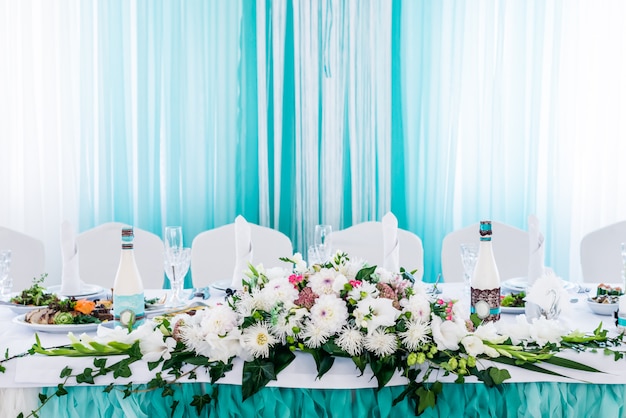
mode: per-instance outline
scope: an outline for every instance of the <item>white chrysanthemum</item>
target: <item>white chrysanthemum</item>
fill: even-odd
[[[331,335],[339,331],[346,322],[348,318],[348,310],[345,302],[341,299],[333,295],[322,295],[316,299],[315,304],[311,307],[310,312],[311,321],[331,334]]]
[[[288,277],[282,276],[282,277],[273,279],[268,282],[260,292],[264,298],[275,301],[273,302],[293,303],[294,300],[298,298],[299,293],[292,283],[290,283]]]
[[[284,268],[280,267],[272,267],[265,270],[265,276],[271,281],[282,278],[287,278],[291,273],[290,271]]]
[[[434,341],[437,345],[438,350],[451,350],[455,351],[459,349],[459,344],[462,338],[468,334],[464,324],[454,321],[443,321],[438,315],[433,315],[431,323],[431,328]]]
[[[333,286],[335,277],[337,273],[332,269],[321,269],[320,271],[310,276],[308,286],[312,289],[315,294],[321,295],[334,294]]]
[[[228,305],[219,304],[209,309],[203,309],[201,314],[199,313],[193,316],[198,316],[198,318],[202,331],[205,335],[210,334],[214,334],[224,336],[232,330],[237,328],[239,318],[236,312],[233,311]]]
[[[411,320],[418,321],[426,323],[430,321],[431,313],[431,305],[429,300],[426,294],[415,294],[407,299],[400,300],[400,305],[403,307],[403,312],[407,312],[411,314]]]
[[[407,330],[399,333],[399,335],[403,343],[409,350],[414,351],[418,349],[428,342],[429,342],[430,338],[429,334],[430,332],[430,328],[428,324],[417,320],[412,320],[407,323]]]
[[[368,329],[368,333],[372,333],[376,329],[381,326],[388,327],[394,325],[396,320],[400,314],[400,311],[393,307],[393,302],[391,299],[381,298],[367,298],[357,303],[357,307],[354,311],[353,314],[357,322],[357,325]]]
[[[294,329],[302,329],[304,320],[308,314],[308,310],[304,308],[294,308],[290,309],[286,309],[280,313],[275,324],[272,325],[270,329],[273,334],[284,344],[287,336],[295,336]]]
[[[202,331],[200,325],[191,321],[186,321],[183,326],[180,327],[180,336],[185,346],[191,348],[196,353],[210,358],[212,348],[206,340],[205,335]]]
[[[378,297],[379,293],[380,293],[375,284],[369,282],[363,281],[365,282],[361,282],[361,285],[353,288],[348,294],[348,298],[358,302],[369,297],[374,298]]]
[[[307,321],[302,332],[300,333],[300,337],[304,340],[304,344],[308,347],[313,349],[318,348],[322,345],[328,341],[332,334],[326,329],[311,321]]]
[[[255,309],[256,302],[251,294],[245,293],[240,294],[240,299],[236,303],[235,308],[237,313],[242,317],[247,317],[252,315]]]
[[[268,325],[265,323],[258,323],[245,329],[241,337],[241,343],[244,349],[255,358],[261,357],[266,358],[269,356],[269,350],[277,341],[275,337],[269,332]]]
[[[344,275],[348,280],[354,280],[357,274],[365,265],[365,261],[357,257],[351,257],[351,259],[343,264],[336,266],[339,273]]]
[[[338,337],[335,341],[340,348],[352,356],[357,356],[361,354],[363,350],[364,339],[364,335],[355,327],[349,326],[351,327],[344,327],[340,332]]]
[[[375,330],[365,337],[364,346],[369,351],[380,357],[392,354],[396,351],[398,343],[395,335],[391,333],[387,333],[381,328]]]

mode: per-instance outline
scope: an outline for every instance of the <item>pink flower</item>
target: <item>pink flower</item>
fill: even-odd
[[[444,299],[438,299],[437,302],[437,304],[442,305],[446,304],[445,303],[443,300]]]
[[[349,283],[353,288],[356,288],[361,286],[362,285],[362,281],[358,280],[350,280]]]
[[[297,286],[298,283],[302,282],[303,278],[303,276],[301,275],[291,274],[288,279],[290,283],[294,285],[295,286]]]

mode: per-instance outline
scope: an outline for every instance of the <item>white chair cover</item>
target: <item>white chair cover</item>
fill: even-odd
[[[626,221],[621,221],[593,231],[588,233],[582,238],[580,246],[580,256],[583,280],[584,282],[607,283],[622,283],[622,279],[621,272],[624,267],[621,255],[621,243],[626,241]]]
[[[11,249],[11,263],[9,276],[13,278],[13,291],[19,291],[29,288],[32,284],[34,278],[38,278],[45,272],[45,249],[43,241],[14,230],[0,226],[0,250]],[[44,285],[49,283],[47,280]]]

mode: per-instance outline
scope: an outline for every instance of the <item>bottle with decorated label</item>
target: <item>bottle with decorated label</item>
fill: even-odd
[[[491,238],[492,238],[492,230],[490,221],[480,221],[480,239],[479,252],[473,276],[471,282],[471,313],[476,313],[481,320],[488,321],[496,321],[500,319],[500,293],[501,287],[499,274],[493,253]]]
[[[133,228],[129,226],[124,226],[121,233],[122,239],[122,248],[120,261],[114,283],[113,294],[113,304],[115,325],[119,325],[129,329],[135,328],[143,323],[145,319],[145,305],[143,284],[135,261],[134,252],[134,235]]]

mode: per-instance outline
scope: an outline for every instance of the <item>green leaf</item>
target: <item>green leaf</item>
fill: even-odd
[[[104,388],[103,392],[106,393],[110,393],[114,387],[114,383],[110,383],[109,385]]]
[[[66,367],[61,371],[60,378],[63,378],[71,376],[72,372],[72,369],[68,367]]]
[[[190,405],[195,407],[198,415],[200,415],[205,405],[209,405],[211,401],[211,399],[210,395],[206,394],[202,395],[195,395],[193,396],[193,400],[190,404]]]
[[[352,359],[358,369],[359,369],[361,373],[362,374],[358,376],[362,376],[368,363],[367,357],[364,353],[363,355],[357,356],[352,357]]]
[[[232,361],[231,363],[230,359],[228,363],[221,362],[223,361],[212,363],[209,369],[209,374],[211,378],[211,383],[214,384],[221,378],[225,376],[225,373],[231,371],[233,367]]]
[[[176,400],[175,399],[170,407],[171,411],[170,416],[174,416],[174,413],[176,409],[179,404],[179,401]]]
[[[81,383],[83,383],[94,384],[93,375],[92,376],[93,370],[90,368],[86,368],[83,372],[83,373],[77,375],[76,378],[76,382],[80,384]]]
[[[386,356],[380,359],[376,359],[370,362],[370,366],[375,377],[376,377],[378,384],[378,388],[379,390],[385,386],[391,379],[395,373],[396,369],[396,358],[393,356]]]
[[[68,392],[65,388],[63,384],[58,384],[57,389],[55,393],[56,396],[59,397],[64,396],[68,394]]]
[[[124,377],[129,378],[132,374],[129,365],[135,360],[129,359],[131,358],[127,358],[122,360],[109,368],[113,370],[113,377],[116,378],[120,377]]]
[[[46,402],[48,398],[47,397],[45,394],[41,393],[39,393],[38,396],[39,400],[42,404]]]
[[[151,371],[158,367],[158,365],[162,362],[160,361],[157,361],[153,362],[148,362],[148,369]]]
[[[489,375],[496,386],[501,384],[506,380],[511,378],[511,376],[507,369],[499,369],[495,367],[489,367],[488,369]]]
[[[355,280],[362,281],[367,278],[368,278],[373,275],[377,267],[378,266],[373,266],[369,267],[365,267],[360,270],[359,271],[355,276]]]
[[[556,356],[551,357],[551,358],[544,360],[544,362],[552,364],[566,368],[588,372],[603,373],[602,371],[575,361]]]
[[[317,376],[318,379],[322,378],[325,373],[329,371],[334,363],[335,358],[331,354],[324,350],[307,349],[308,350],[303,350],[311,354],[316,364],[316,368],[318,373]]]
[[[164,387],[161,396],[164,397],[173,396],[174,394],[174,390],[172,386],[168,385]]]
[[[261,388],[265,387],[270,380],[276,380],[276,375],[274,365],[269,359],[258,359],[248,362],[244,362],[242,381],[242,396],[244,401],[251,396],[258,392]]]
[[[434,408],[436,404],[436,400],[437,396],[435,391],[427,389],[423,386],[420,386],[415,392],[417,399],[415,414],[420,415],[428,408]]]

